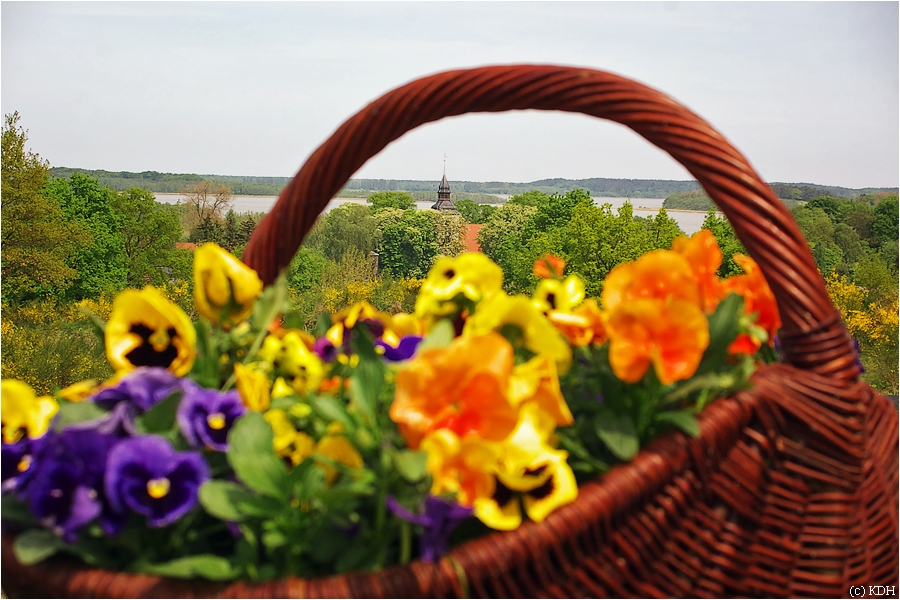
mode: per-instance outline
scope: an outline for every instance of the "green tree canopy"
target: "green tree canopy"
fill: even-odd
[[[66,219],[70,222],[81,223],[90,233],[93,239],[91,244],[77,250],[70,259],[69,264],[79,273],[68,291],[69,298],[76,299],[98,296],[101,292],[121,289],[126,283],[127,274],[125,249],[122,234],[124,219],[117,206],[116,193],[108,188],[102,188],[97,180],[80,173],[74,173],[70,180],[56,179],[49,181],[44,189],[44,195],[59,203]]]
[[[37,154],[25,149],[28,133],[19,126],[19,113],[6,114],[2,132],[2,291],[4,304],[42,296],[58,296],[67,290],[78,274],[69,261],[74,253],[91,242],[91,235],[82,224],[67,222],[58,202],[43,195],[41,191],[48,179],[48,164]]]
[[[182,237],[182,228],[176,207],[157,202],[153,193],[141,188],[132,188],[116,194],[116,208],[123,218],[121,233],[125,258],[126,277],[128,286],[138,287],[147,283],[160,284],[176,275],[175,264],[176,243]]]
[[[405,192],[393,191],[376,192],[369,196],[367,200],[372,206],[373,210],[377,211],[386,208],[393,208],[401,210],[414,209],[416,205],[413,197],[409,194]]]

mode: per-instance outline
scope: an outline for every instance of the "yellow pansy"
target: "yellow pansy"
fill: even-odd
[[[453,300],[460,295],[472,302],[477,302],[501,290],[503,278],[503,270],[482,253],[470,252],[462,254],[455,258],[442,257],[437,259],[421,288],[415,304],[415,315],[420,318],[451,315],[461,308]]]
[[[274,434],[273,445],[276,452],[282,456],[286,456],[290,453],[289,448],[293,442],[297,432],[295,427],[283,409],[271,409],[266,411],[263,415],[264,420],[272,427]]]
[[[506,336],[516,337],[521,336],[521,340],[512,341],[514,346],[521,345],[534,354],[547,354],[556,361],[559,372],[566,372],[571,362],[571,349],[547,318],[541,313],[530,299],[523,295],[509,296],[501,291],[484,300],[477,308],[476,312],[467,319],[462,334],[466,336],[481,336],[493,331],[499,332]]]
[[[533,299],[538,309],[545,313],[553,311],[564,312],[571,312],[585,299],[584,283],[580,278],[574,275],[570,275],[563,282],[556,279],[542,279],[538,284],[533,295]]]
[[[292,387],[288,385],[283,377],[278,377],[272,387],[271,392],[271,399],[289,396],[295,393]]]
[[[299,393],[316,390],[320,384],[324,375],[324,367],[321,360],[316,353],[309,349],[297,331],[289,331],[283,338],[283,351],[278,365],[295,378],[292,383],[293,389]]]
[[[152,286],[147,286],[141,290],[128,289],[117,295],[113,302],[111,314],[105,329],[105,344],[108,358],[115,371],[124,370],[129,371],[137,367],[150,366],[166,368],[177,376],[186,375],[190,370],[196,356],[196,332],[192,323],[182,309],[168,300]]]
[[[425,332],[425,327],[423,321],[413,315],[403,313],[399,313],[392,316],[390,328],[397,337],[400,338],[410,335],[424,336]]]
[[[218,323],[223,320],[233,323],[238,323],[247,319],[252,312],[254,303],[262,290],[262,282],[255,271],[244,264],[233,255],[214,243],[208,242],[196,249],[194,255],[194,297],[198,312],[211,321]]]
[[[364,463],[361,455],[351,443],[348,439],[340,435],[327,435],[322,437],[315,447],[315,453],[319,454],[335,462],[351,468],[361,468]],[[325,471],[327,483],[331,484],[337,476],[337,470],[330,465],[323,462],[319,464]]]
[[[234,372],[237,389],[241,398],[242,403],[250,410],[259,412],[268,410],[270,403],[270,390],[268,377],[263,373],[248,367],[240,363],[235,363],[234,368]]]
[[[489,497],[479,498],[474,504],[474,515],[492,528],[504,530],[516,529],[521,523],[522,517],[519,507],[518,496],[523,497],[526,514],[534,521],[540,522],[553,510],[571,502],[577,497],[577,485],[574,475],[566,461],[567,452],[552,448],[547,442],[555,427],[554,418],[536,405],[523,407],[517,427],[502,444],[502,450],[496,473],[497,479],[494,493]]]
[[[2,416],[2,437],[4,443],[12,443],[18,441],[25,435],[31,438],[39,438],[45,434],[52,418],[57,412],[59,407],[55,399],[49,396],[37,397],[32,387],[23,382],[15,380],[1,380],[0,385],[0,395],[3,399],[0,403],[0,416]]]

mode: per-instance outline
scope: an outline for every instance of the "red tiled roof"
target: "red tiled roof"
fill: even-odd
[[[176,242],[176,249],[191,249],[191,250],[196,248],[196,244],[195,243],[187,242]]]
[[[480,251],[480,246],[477,240],[478,233],[483,226],[483,224],[466,224],[466,233],[465,242],[467,251]]]

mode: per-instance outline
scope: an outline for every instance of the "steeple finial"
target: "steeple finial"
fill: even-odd
[[[444,162],[443,171],[443,175],[446,176],[446,167],[447,155],[448,154],[444,153],[443,158],[443,164]]]

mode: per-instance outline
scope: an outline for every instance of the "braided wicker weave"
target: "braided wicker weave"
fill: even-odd
[[[421,124],[464,113],[535,109],[584,113],[625,124],[684,164],[726,215],[751,256],[759,263],[777,298],[783,323],[781,338],[785,361],[757,371],[752,389],[712,403],[700,417],[702,436],[693,440],[679,433],[667,434],[644,449],[635,460],[582,487],[577,501],[552,513],[543,524],[527,523],[514,532],[493,534],[455,549],[438,564],[416,563],[371,574],[354,574],[314,580],[289,579],[274,582],[218,584],[101,571],[59,559],[24,568],[15,561],[9,536],[3,538],[3,587],[11,596],[142,597],[389,597],[474,595],[483,597],[600,596],[632,597],[847,596],[851,586],[898,584],[898,417],[888,400],[860,381],[850,338],[830,301],[806,243],[789,213],[739,152],[703,120],[660,92],[616,75],[587,69],[527,65],[492,67],[447,72],[420,79],[386,94],[349,119],[312,155],[258,227],[243,257],[269,283],[286,267],[321,210],[357,169],[392,141]]]

